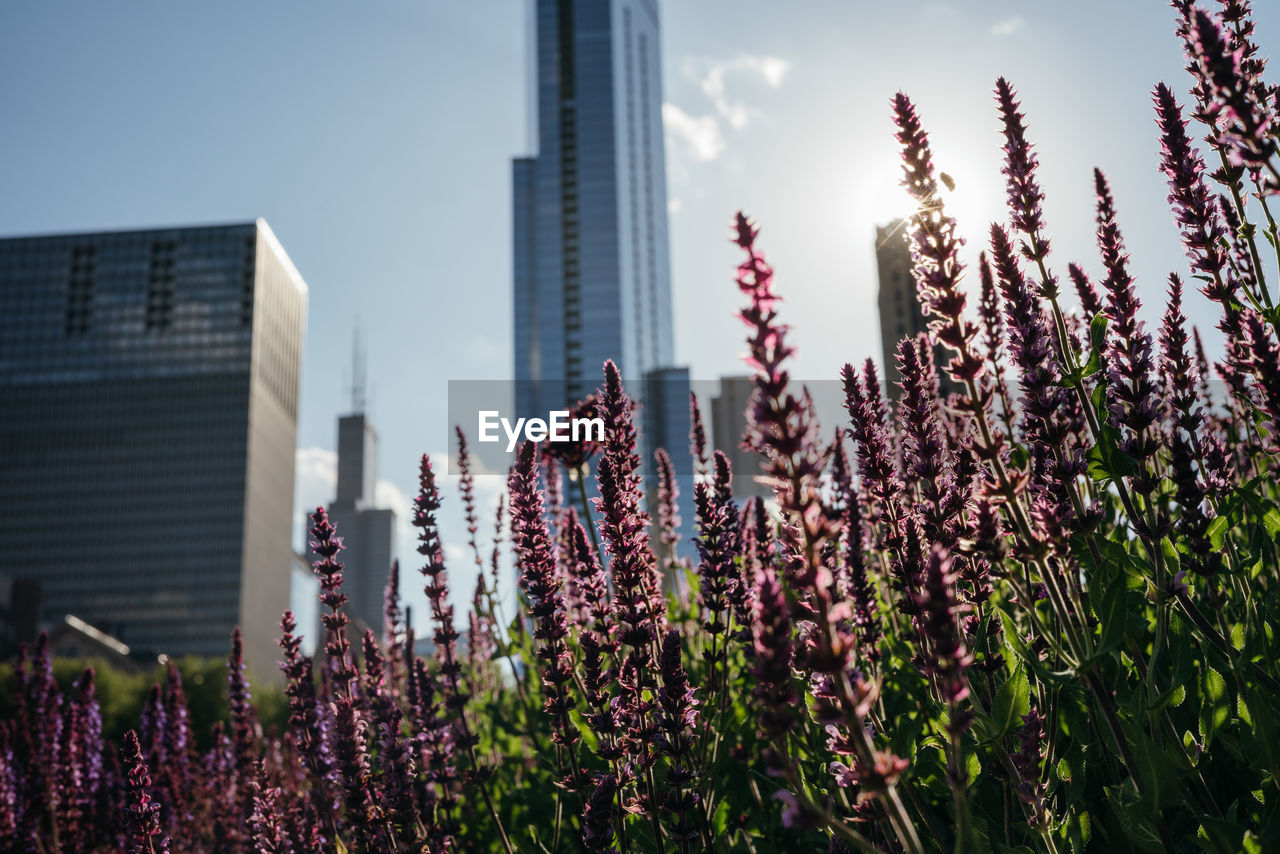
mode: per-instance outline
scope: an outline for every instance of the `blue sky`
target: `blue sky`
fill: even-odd
[[[516,0],[249,3],[235,0],[205,3],[6,3],[0,13],[0,235],[267,219],[311,288],[299,429],[300,505],[328,499],[337,416],[348,408],[352,330],[357,316],[366,333],[372,413],[381,434],[382,496],[401,505],[413,491],[418,454],[447,452],[446,381],[510,376],[510,157],[528,152],[524,3]],[[1149,319],[1156,318],[1166,273],[1185,270],[1155,159],[1158,145],[1149,92],[1163,78],[1182,94],[1189,86],[1164,2],[914,2],[668,0],[663,5],[663,42],[677,355],[699,379],[739,372],[741,346],[726,222],[740,206],[759,219],[800,350],[796,377],[834,379],[842,363],[879,354],[873,254],[874,225],[903,210],[887,99],[900,88],[913,96],[932,135],[938,164],[956,178],[955,210],[975,254],[988,220],[1002,218],[997,119],[990,91],[997,76],[1007,75],[1019,90],[1041,160],[1056,271],[1074,259],[1096,272],[1090,169],[1100,165],[1109,175]],[[1257,34],[1265,52],[1280,41],[1280,14],[1263,10]],[[1192,295],[1191,318],[1208,330],[1215,317],[1203,299]]]

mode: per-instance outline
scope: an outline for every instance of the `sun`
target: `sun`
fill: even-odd
[[[939,190],[946,214],[956,220],[958,232],[970,247],[982,248],[991,221],[1003,221],[1002,194],[998,164],[985,163],[981,157],[958,150],[935,152],[934,161],[937,171]],[[882,156],[866,159],[857,170],[854,215],[861,228],[870,221],[881,228],[898,219],[909,219],[917,210],[916,203],[901,184],[902,170],[896,151],[886,151]]]

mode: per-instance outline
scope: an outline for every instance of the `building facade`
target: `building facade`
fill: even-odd
[[[357,625],[354,637],[368,627],[381,639],[383,635],[385,591],[395,551],[395,512],[390,509],[380,509],[375,506],[377,435],[371,422],[363,412],[340,417],[338,424],[338,465],[336,495],[328,510],[330,520],[343,540],[344,549],[340,556],[344,564],[343,592],[349,597],[345,611]]]
[[[631,394],[647,406],[646,395],[662,389],[653,405],[662,414],[645,418],[647,474],[653,475],[652,448],[666,448],[679,475],[690,475],[688,371],[675,368],[662,101],[659,13],[656,0],[533,0],[533,109],[536,116],[536,154],[513,162],[514,339],[515,408],[519,417],[542,417],[577,401],[601,385],[604,361],[616,362]],[[686,525],[692,521],[691,503],[685,509]],[[679,411],[667,402],[682,399]]]
[[[747,411],[755,390],[755,379],[749,375],[720,377],[719,393],[711,399],[710,416],[713,445],[728,457],[733,474],[733,495],[742,500],[752,497],[773,498],[773,491],[761,478],[762,457],[756,452],[742,447],[742,440],[747,428]]]
[[[279,618],[289,605],[292,513],[299,371],[307,301],[307,287],[264,220],[225,226],[0,239],[0,542],[0,576],[40,581],[43,622],[52,626],[71,614],[137,650],[169,654],[226,655],[233,626],[242,626],[249,663],[262,679],[274,678]]]
[[[521,414],[578,399],[598,387],[603,361],[613,359],[628,379],[642,380],[647,371],[674,363],[658,15],[656,0],[534,0],[536,155],[514,161],[514,217],[515,375],[536,399],[516,401]]]

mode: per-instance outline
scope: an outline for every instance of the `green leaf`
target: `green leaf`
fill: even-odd
[[[1229,527],[1229,518],[1223,514],[1213,519],[1206,532],[1212,548],[1215,551],[1221,551],[1223,547],[1224,536]]]
[[[999,688],[992,709],[992,717],[996,731],[992,736],[992,741],[1004,737],[1016,726],[1029,711],[1030,707],[1029,703],[1030,685],[1024,668],[1020,663],[1013,674]]]
[[[1098,647],[1091,658],[1097,658],[1117,648],[1123,641],[1129,625],[1128,612],[1126,606],[1127,581],[1124,575],[1118,575],[1111,579],[1103,592],[1101,600],[1096,607],[1096,612],[1102,631]]]
[[[1143,731],[1137,730],[1133,738],[1134,754],[1137,770],[1143,782],[1143,805],[1154,812],[1173,805],[1180,786],[1178,769],[1169,758],[1169,754],[1152,741]]]
[[[1096,370],[1101,367],[1101,354],[1105,348],[1108,319],[1104,312],[1100,312],[1091,320],[1089,332],[1091,356],[1089,362],[1091,366],[1096,359],[1099,363],[1098,368],[1093,369]],[[1086,368],[1086,377],[1090,373]]]
[[[981,773],[982,769],[981,762],[976,752],[970,752],[966,759],[966,770],[969,784],[971,785],[977,780]]]
[[[1203,698],[1200,710],[1200,733],[1203,745],[1207,749],[1216,733],[1230,719],[1230,705],[1227,695],[1227,686],[1224,677],[1212,667],[1206,666],[1201,679]]]
[[[1181,568],[1180,561],[1180,557],[1177,550],[1169,537],[1166,536],[1161,539],[1161,550],[1168,566],[1168,572],[1172,575],[1176,575]]]
[[[1180,706],[1185,699],[1186,695],[1186,688],[1182,685],[1178,685],[1158,697],[1152,705],[1150,711],[1154,712],[1159,711],[1167,707],[1175,707]]]
[[[1139,803],[1139,799],[1130,782],[1118,786],[1103,789],[1107,800],[1111,807],[1111,811],[1129,840],[1138,850],[1152,853],[1163,852],[1164,848]]]
[[[728,799],[721,799],[717,805],[711,823],[717,837],[723,836],[728,826],[730,809]]]

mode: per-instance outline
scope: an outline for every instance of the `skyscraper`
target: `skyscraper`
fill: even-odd
[[[913,338],[928,331],[928,322],[921,309],[914,274],[910,248],[906,238],[907,223],[899,218],[884,226],[876,228],[876,254],[879,290],[878,304],[882,343],[883,365],[883,378],[888,396],[896,400],[900,393],[901,376],[897,364],[897,347],[902,338]],[[934,351],[941,391],[944,395],[953,390],[952,383],[941,369],[947,357],[941,347],[935,346]]]
[[[631,392],[656,411],[645,418],[648,473],[653,474],[651,449],[664,446],[682,478],[690,475],[688,395],[688,370],[675,367],[668,233],[658,5],[656,0],[533,0],[536,155],[513,161],[514,239],[514,369],[517,416],[543,416],[581,398],[600,385],[604,360],[615,360]],[[684,524],[692,524],[691,481],[681,486]]]
[[[264,220],[225,226],[0,239],[0,543],[0,576],[37,580],[42,588],[42,621],[51,625],[70,613],[138,650],[225,656],[233,626],[242,625],[247,658],[260,678],[274,678],[278,621],[289,604],[292,511],[298,381],[308,288]]]
[[[341,558],[345,565],[343,591],[348,597],[347,614],[381,638],[383,631],[384,594],[392,561],[395,554],[395,514],[393,510],[375,508],[377,435],[371,422],[358,404],[353,413],[338,420],[338,464],[336,494],[328,513],[345,545]]]
[[[710,410],[711,432],[714,447],[725,453],[729,460],[733,474],[733,495],[741,500],[751,497],[771,498],[774,494],[772,488],[760,479],[762,457],[756,452],[742,448],[742,439],[747,427],[747,410],[755,390],[755,379],[749,375],[720,377],[719,394],[711,398]]]
[[[897,345],[904,338],[927,330],[926,320],[922,314],[916,296],[910,251],[904,236],[905,222],[899,218],[876,230],[876,254],[878,278],[878,304],[883,356],[883,378],[890,396],[896,398],[899,393],[898,383],[901,379],[896,360]]]

